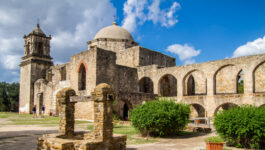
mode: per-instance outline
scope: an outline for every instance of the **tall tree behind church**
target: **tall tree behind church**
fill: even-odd
[[[19,93],[19,83],[14,83],[0,82],[0,111],[18,111],[18,107]]]

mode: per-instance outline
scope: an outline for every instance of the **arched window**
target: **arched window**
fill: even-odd
[[[168,74],[164,75],[164,76],[160,78],[159,83],[159,94],[162,96],[177,96],[177,80],[174,76],[170,74]]]
[[[37,52],[39,55],[43,55],[43,43],[41,42],[37,42],[36,44]]]
[[[139,82],[139,91],[145,93],[153,93],[153,82],[150,78],[146,77],[142,78]]]
[[[85,90],[86,88],[86,70],[84,65],[83,62],[80,66],[78,74],[78,89],[81,90]]]
[[[244,79],[243,81],[244,71],[242,70],[238,73],[237,78],[237,93],[244,93]]]
[[[188,77],[187,88],[187,95],[195,95],[195,83],[194,78],[191,74],[189,78]]]
[[[66,67],[65,66],[61,68],[60,67],[61,80],[62,81],[66,80]]]

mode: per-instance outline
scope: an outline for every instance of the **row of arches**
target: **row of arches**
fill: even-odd
[[[191,116],[192,118],[197,117],[205,117],[209,115],[210,115],[212,114],[207,114],[206,110],[205,109],[202,105],[194,103],[195,104],[190,104],[191,114],[190,118]],[[220,105],[216,108],[215,108],[214,112],[213,116],[214,115],[221,111],[231,109],[236,107],[240,107],[236,104],[232,103],[224,103]]]
[[[190,115],[191,118],[199,117],[203,117],[214,115],[221,111],[226,110],[233,109],[231,108],[239,107],[239,105],[232,103],[224,103],[215,108],[214,113],[215,114],[207,114],[207,112],[205,108],[203,108],[205,107],[199,104],[193,103],[194,104],[190,104],[191,114],[190,113],[191,117]],[[125,103],[123,106],[123,114],[122,119],[127,120],[129,119],[129,108],[127,104]],[[259,106],[264,108],[265,104],[263,105]]]
[[[184,87],[185,91],[184,95],[203,95],[207,94],[207,90],[206,85],[207,87],[207,81],[205,77],[205,80],[201,80],[196,82],[193,75],[189,75],[187,79],[185,80],[184,81]],[[172,75],[168,74],[164,76],[159,80],[159,87],[158,85],[159,90],[159,94],[162,96],[177,96],[177,79]],[[139,92],[148,93],[154,93],[154,84],[152,80],[148,77],[143,77],[139,82]],[[244,73],[242,70],[238,73],[237,77],[236,86],[237,92],[235,93],[244,93],[244,82],[243,77]]]
[[[213,76],[213,89],[215,94],[225,94],[230,93],[232,94],[237,93],[239,94],[244,93],[244,78],[245,74],[243,70],[234,65],[225,65],[217,70],[217,71]],[[187,73],[187,75],[182,79],[183,95],[207,95],[207,79],[205,75],[202,71],[198,70],[194,70]],[[170,74],[166,74],[161,77],[158,82],[158,94],[162,96],[177,96],[177,80],[174,76]],[[253,84],[253,92],[265,92],[265,62],[263,62],[254,69],[253,74],[252,80]],[[147,77],[143,77],[138,81],[139,87],[139,91],[146,93],[154,93],[154,84],[151,78]]]

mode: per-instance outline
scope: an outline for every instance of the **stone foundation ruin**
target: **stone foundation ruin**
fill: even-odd
[[[114,92],[108,84],[102,83],[97,86],[91,94],[92,98],[92,101],[94,101],[94,130],[91,132],[74,132],[74,126],[75,120],[74,116],[76,100],[70,98],[76,95],[74,89],[66,88],[60,91],[56,96],[56,98],[59,103],[59,118],[60,116],[59,125],[59,133],[53,134],[46,134],[39,138],[38,139],[38,150],[45,150],[49,149],[58,150],[104,150],[125,150],[127,137],[126,135],[113,135],[112,111],[112,105],[115,98]]]

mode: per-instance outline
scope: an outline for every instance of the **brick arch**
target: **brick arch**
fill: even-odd
[[[165,74],[161,77],[160,78],[158,82],[158,93],[163,96],[177,96],[177,78],[171,74]]]
[[[150,93],[154,93],[154,83],[152,79],[148,77],[145,76],[143,77],[138,81],[139,91],[139,92]]]
[[[81,72],[80,71],[80,68],[82,64],[85,66],[85,70],[87,71],[88,69],[87,65],[84,61],[80,61],[77,69],[77,73]]]
[[[207,79],[203,71],[197,69],[193,69],[193,70],[188,71],[185,75],[182,80],[183,93],[184,97],[186,95],[203,95],[207,94]],[[194,82],[194,87],[189,87],[192,86],[188,84],[188,80],[192,78],[191,77],[193,78]],[[189,88],[194,88],[194,94],[191,94],[188,92]],[[197,72],[199,73],[196,73]]]
[[[238,73],[238,69],[234,70],[230,70],[228,75],[227,76],[230,76],[226,78],[229,80],[222,80],[226,77],[224,74],[217,82],[217,77],[218,73],[222,71],[224,69],[228,67],[237,67],[236,65],[232,64],[227,64],[225,65],[224,65],[220,67],[214,72],[213,79],[214,83],[213,84],[214,93],[216,94],[223,93],[221,94],[230,93],[236,93],[236,81],[232,81],[234,80],[232,79],[236,80],[237,75]],[[234,71],[236,72],[235,75],[231,75],[231,72]],[[223,84],[226,82],[228,82],[228,84]],[[218,86],[218,83],[222,85],[220,86]],[[228,85],[229,83],[232,84],[232,85]],[[231,78],[232,76],[233,78]],[[234,84],[234,87],[233,85]]]
[[[256,65],[252,72],[253,86],[253,92],[256,93],[261,92],[265,92],[264,87],[265,89],[265,75],[264,75],[265,73],[263,72],[262,71],[263,75],[262,74],[257,77],[256,76],[256,71],[263,65],[265,65],[265,61],[260,62],[258,65]],[[265,66],[264,69],[265,71]]]
[[[199,117],[205,117],[206,113],[206,110],[204,106],[198,103],[191,103],[190,106],[191,108],[192,106],[191,111],[193,107],[195,110],[196,110],[198,118]],[[193,117],[195,116],[190,116]]]
[[[215,108],[214,115],[216,115],[219,109],[222,108],[223,110],[227,110],[232,108],[239,107],[239,105],[235,103],[227,102],[225,103],[223,103]]]

